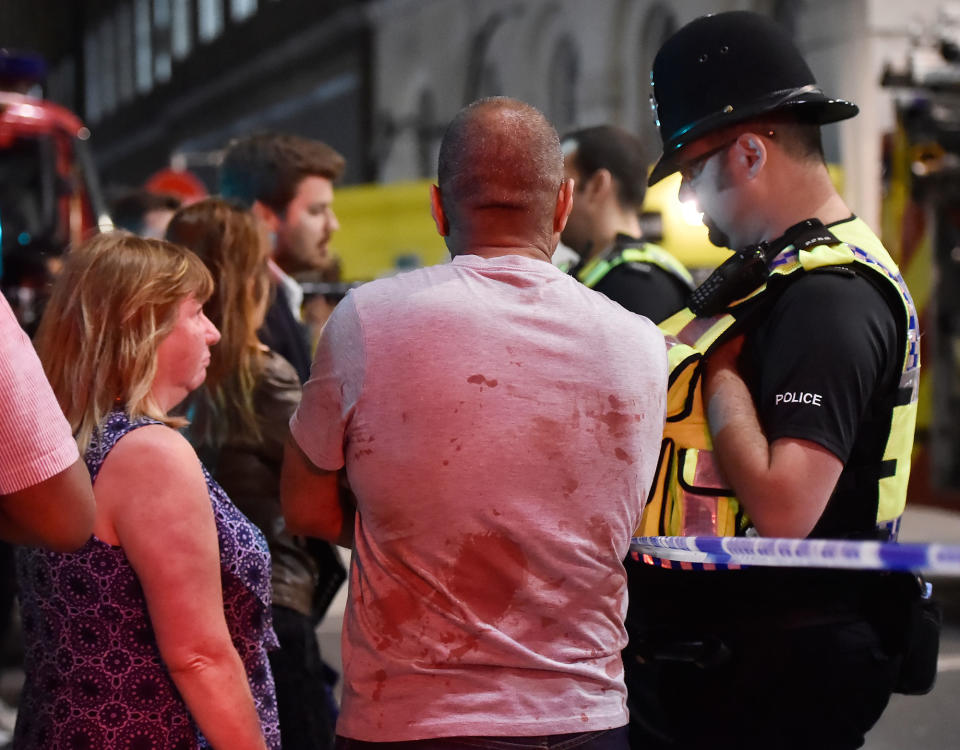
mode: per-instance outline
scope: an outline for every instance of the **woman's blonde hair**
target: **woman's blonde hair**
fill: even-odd
[[[260,432],[253,400],[254,389],[265,364],[265,353],[256,332],[261,327],[269,298],[270,284],[268,269],[269,248],[253,214],[240,205],[217,198],[208,198],[182,208],[174,215],[167,228],[167,239],[190,248],[207,266],[215,279],[215,290],[203,308],[207,316],[221,332],[221,340],[211,350],[211,360],[204,385],[191,400],[193,429],[198,444],[220,445],[227,436],[239,435],[259,441]]]
[[[56,279],[34,342],[56,396],[72,428],[81,453],[85,451],[97,427],[113,409],[121,407],[133,418],[148,416],[176,428],[186,423],[185,419],[168,416],[152,396],[151,390],[157,367],[156,354],[159,343],[174,328],[180,302],[192,294],[202,303],[213,292],[213,279],[203,263],[190,250],[162,240],[146,239],[122,231],[96,235],[66,253],[63,269]]]

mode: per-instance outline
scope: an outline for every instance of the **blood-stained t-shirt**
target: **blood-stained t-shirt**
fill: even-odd
[[[299,410],[291,420],[292,436],[317,467],[332,470],[345,466],[358,508],[349,595],[343,630],[344,690],[338,734],[367,741],[408,740],[440,736],[557,734],[619,727],[628,721],[620,651],[625,644],[626,581],[622,563],[652,480],[664,422],[667,364],[663,337],[647,319],[636,316],[545,262],[512,255],[487,259],[467,254],[445,264],[370,283],[355,290],[336,308],[324,331]]]

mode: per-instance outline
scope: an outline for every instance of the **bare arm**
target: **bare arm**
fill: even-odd
[[[93,529],[95,508],[89,473],[81,458],[61,472],[37,484],[0,496],[0,537],[16,544],[45,547],[58,552],[71,552],[82,546],[89,538]]]
[[[285,447],[281,478],[281,502],[287,528],[291,533],[321,538],[352,549],[356,508],[349,491],[341,485],[339,472],[320,469],[311,462],[292,439],[288,439]]]
[[[209,495],[196,455],[183,437],[166,427],[150,425],[133,431],[120,440],[105,461],[96,485],[98,508],[97,533],[103,538],[114,534],[140,580],[162,658],[201,731],[216,749],[261,750],[266,746],[243,664],[232,642],[224,616],[217,534]]]
[[[844,466],[838,457],[815,443],[803,439],[781,438],[769,444],[763,432],[749,391],[736,369],[736,359],[743,343],[741,337],[730,341],[712,354],[706,364],[704,395],[715,452],[721,469],[761,535],[777,537],[806,537],[812,531],[824,510]]]

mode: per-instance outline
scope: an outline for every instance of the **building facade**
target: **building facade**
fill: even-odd
[[[232,136],[258,129],[282,129],[326,140],[346,155],[349,167],[345,182],[389,182],[433,176],[442,129],[459,107],[483,95],[503,94],[525,99],[543,110],[560,130],[604,122],[616,123],[645,135],[653,159],[659,147],[649,104],[649,68],[657,47],[677,28],[702,13],[738,9],[766,12],[791,29],[825,90],[859,103],[861,116],[825,130],[827,158],[843,166],[846,197],[871,224],[878,224],[881,178],[880,141],[893,124],[892,98],[878,85],[884,64],[904,57],[912,35],[935,20],[943,0],[916,0],[908,5],[877,0],[361,0],[83,0],[69,3],[35,0],[30,3],[0,3],[0,45],[38,46],[51,62],[48,94],[80,114],[91,128],[96,159],[106,182],[134,184],[175,157],[210,180],[218,151]]]

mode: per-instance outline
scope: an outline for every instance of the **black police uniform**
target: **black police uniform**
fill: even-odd
[[[600,262],[609,262],[612,266],[596,282],[583,273],[588,270],[592,260],[582,260],[569,270],[570,274],[635,314],[643,315],[654,322],[660,322],[684,307],[692,287],[689,281],[675,272],[648,262],[617,262],[619,256],[626,250],[644,247],[644,241],[618,232],[612,246],[604,252]]]
[[[900,675],[911,609],[907,602],[918,598],[915,578],[865,571],[756,568],[726,571],[667,570],[650,566],[630,572],[630,647],[637,656],[628,675],[633,748],[857,748],[882,711]],[[798,438],[821,444],[845,462],[844,470],[813,535],[849,538],[877,538],[878,486],[884,471],[883,453],[891,422],[904,346],[903,303],[887,298],[894,284],[874,284],[863,272],[824,267],[810,272],[792,273],[776,289],[772,277],[746,330],[739,369],[758,406],[758,415],[767,439]],[[678,169],[685,146],[738,123],[773,115],[817,126],[856,116],[856,104],[824,95],[787,31],[766,16],[741,10],[701,17],[684,26],[664,43],[653,62],[652,81],[663,154],[651,173],[650,185]],[[815,393],[831,408],[811,408]]]
[[[637,748],[856,748],[882,712],[897,682],[907,636],[908,603],[919,595],[915,578],[906,574],[757,568],[733,571],[665,570],[633,561],[628,565],[630,597],[627,625],[632,640],[624,656],[631,712],[631,746]],[[905,333],[895,317],[899,302],[886,286],[846,267],[829,267],[768,282],[768,294],[749,318],[739,368],[758,408],[758,416],[768,441],[784,438],[804,439],[822,445],[845,463],[838,484],[811,536],[817,538],[885,539],[876,525],[878,481],[884,469],[883,455],[891,420],[891,405],[898,388]]]

